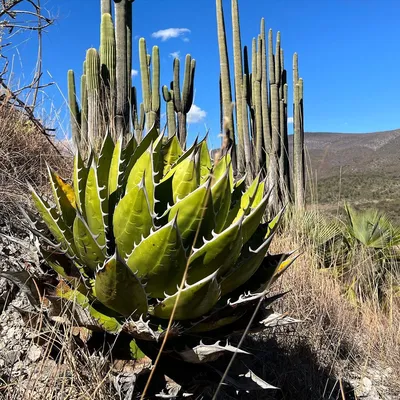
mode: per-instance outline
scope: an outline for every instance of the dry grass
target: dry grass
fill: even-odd
[[[15,212],[15,204],[20,203],[26,204],[29,200],[27,194],[27,182],[40,190],[47,190],[47,177],[46,162],[52,167],[59,171],[69,175],[71,155],[67,147],[52,139],[48,140],[44,135],[37,131],[31,122],[19,111],[4,103],[0,107],[0,194],[0,214],[3,220],[10,218]]]

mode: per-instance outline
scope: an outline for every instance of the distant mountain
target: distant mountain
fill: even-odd
[[[305,133],[305,143],[307,156],[311,162],[312,169],[317,171],[319,177],[336,176],[342,167],[342,174],[365,173],[369,172],[398,173],[400,177],[400,129],[397,130],[360,134],[326,133]]]
[[[362,208],[374,207],[385,211],[400,223],[400,129],[395,130],[361,134],[325,133],[320,132],[305,133],[306,156],[308,163],[308,195],[317,203],[333,210],[336,206],[344,200],[348,201]],[[289,137],[290,147],[293,137]]]

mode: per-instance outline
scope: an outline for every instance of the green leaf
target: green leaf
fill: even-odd
[[[243,224],[243,244],[247,243],[247,242],[255,232],[260,224],[264,215],[268,202],[269,198],[269,194],[267,194],[258,205],[257,207],[251,210],[250,214],[245,217]]]
[[[178,228],[184,243],[185,244],[193,238],[195,233],[198,228],[204,213],[207,206],[208,200],[211,196],[209,195],[210,187],[210,180],[209,180],[183,199],[179,201],[172,207],[168,210],[168,220],[169,222],[174,219],[178,213],[177,222]]]
[[[195,249],[190,258],[188,277],[188,283],[193,283],[202,279],[218,270],[220,274],[222,274],[233,265],[238,258],[242,248],[242,234],[241,229],[243,220],[239,220],[238,222],[228,228],[220,234],[213,234],[215,235],[212,240],[208,241],[199,249]]]
[[[54,198],[59,212],[67,226],[70,228],[72,227],[75,217],[76,212],[75,195],[73,188],[56,173],[47,165],[49,176]]]
[[[97,173],[98,183],[102,197],[108,197],[109,190],[108,188],[109,178],[111,166],[113,159],[114,147],[114,143],[109,132],[108,132],[103,141],[102,148],[101,148],[97,164]]]
[[[222,231],[230,209],[232,193],[231,194],[230,173],[230,166],[226,170],[224,175],[212,186],[211,191],[212,202],[215,215],[215,231],[218,233]]]
[[[74,187],[76,204],[78,209],[82,215],[86,216],[85,209],[85,190],[88,176],[89,172],[89,167],[86,167],[83,161],[79,152],[75,154],[74,160],[73,183]],[[91,155],[88,162],[91,166],[93,156]]]
[[[198,155],[196,151],[192,153],[192,155],[179,164],[176,169],[172,179],[173,200],[175,204],[179,200],[183,199],[199,187],[200,179],[200,165],[198,161],[197,162]]]
[[[57,212],[55,208],[51,208],[49,204],[42,198],[38,195],[31,186],[30,189],[34,203],[43,220],[57,242],[61,244],[63,250],[67,251],[73,257],[75,253],[75,248],[73,242],[73,236],[71,230],[67,227],[65,223],[61,217]]]
[[[217,280],[217,271],[215,273],[192,285],[186,285],[181,292],[177,292],[173,295],[166,298],[148,311],[157,318],[168,319],[170,318],[179,293],[180,295],[173,320],[186,320],[198,318],[211,310],[217,302],[220,296],[220,289]]]
[[[145,358],[146,356],[137,344],[136,340],[132,339],[129,344],[131,357],[136,360],[139,360]]]
[[[70,287],[61,281],[57,287],[56,286],[55,295],[58,297],[69,301],[77,304],[83,308],[88,310],[91,315],[98,323],[102,328],[108,332],[116,333],[120,331],[121,326],[118,320],[105,314],[98,310],[97,305],[90,301],[88,297],[76,290],[71,289]]]
[[[131,253],[135,245],[139,243],[143,237],[147,237],[150,233],[153,226],[153,215],[151,211],[148,197],[144,182],[146,177],[143,175],[141,180],[138,185],[134,186],[120,201],[116,207],[113,218],[113,227],[115,239],[119,253],[124,258]]]
[[[110,167],[108,183],[108,196],[117,191],[117,190],[121,184],[121,177],[123,174],[123,168],[122,147],[122,137],[120,137],[116,144],[114,148],[111,162]]]
[[[253,251],[250,247],[246,255],[242,256],[238,261],[234,269],[228,272],[226,276],[223,277],[220,283],[221,287],[221,295],[223,296],[233,291],[238,288],[250,279],[260,266],[267,252],[273,237],[273,235],[270,236],[260,247]],[[275,269],[275,267],[272,272],[271,277]]]
[[[134,271],[139,278],[146,281],[146,290],[151,297],[160,298],[165,298],[165,293],[170,294],[176,292],[176,287],[180,285],[186,265],[187,261],[186,251],[183,246],[181,238],[177,226],[176,216],[172,221],[155,232],[151,233],[148,237],[140,242],[135,248],[127,260],[127,264],[132,271]]]
[[[163,177],[169,172],[171,168],[177,161],[183,153],[179,141],[175,133],[175,135],[168,139],[167,143],[162,147],[163,163],[164,167],[163,168]]]
[[[95,238],[92,234],[84,219],[78,214],[76,217],[73,228],[74,241],[78,255],[83,265],[88,267],[94,272],[99,265],[103,264],[105,258],[104,247],[102,251]]]
[[[104,263],[103,267],[98,269],[95,280],[95,290],[97,299],[107,307],[126,317],[133,315],[137,317],[147,312],[147,298],[145,290],[140,281],[124,262],[116,254]]]
[[[90,168],[87,180],[85,195],[85,202],[86,220],[90,230],[93,234],[101,248],[106,247],[106,225],[104,219],[105,214],[109,211],[102,208],[106,205],[102,203],[107,199],[101,197],[97,173],[97,168],[94,159]]]
[[[234,181],[232,165],[231,161],[231,157],[228,153],[219,160],[219,162],[214,166],[213,175],[213,181],[214,183],[218,181],[224,174],[227,168],[229,168],[230,181],[231,187],[231,191],[233,191],[234,187]]]
[[[207,139],[208,135],[206,135],[206,137],[199,143],[200,161],[200,184],[203,184],[209,177],[212,167],[212,165],[208,147],[207,144]]]
[[[154,212],[154,189],[155,185],[154,181],[153,164],[153,157],[152,144],[149,149],[143,153],[141,157],[137,161],[133,167],[129,175],[126,187],[125,196],[134,188],[138,186],[143,178],[145,178],[144,183],[145,188],[148,195],[149,204],[151,212]]]

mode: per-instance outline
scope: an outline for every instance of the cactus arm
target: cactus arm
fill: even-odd
[[[71,122],[72,138],[74,143],[77,148],[80,148],[81,138],[81,117],[79,107],[77,102],[76,93],[75,76],[73,70],[68,70],[68,95],[70,115]]]

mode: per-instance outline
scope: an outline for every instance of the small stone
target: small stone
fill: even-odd
[[[28,351],[27,356],[30,361],[35,362],[40,359],[42,352],[42,351],[41,347],[34,345],[32,345]]]

